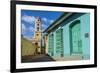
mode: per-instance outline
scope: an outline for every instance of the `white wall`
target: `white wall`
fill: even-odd
[[[10,33],[9,35],[10,31],[10,0],[0,0],[0,73],[10,73]],[[100,14],[100,1],[98,0],[98,8],[99,8],[98,11],[98,67],[96,68],[79,69],[64,70],[60,70],[56,71],[58,70],[53,71],[49,71],[35,72],[34,73],[45,73],[43,72],[48,73],[52,73],[50,72],[55,73],[55,72],[58,73],[56,72],[61,73],[75,73],[73,72],[80,73],[99,73],[100,71],[100,52],[99,54],[100,50],[100,35],[99,31],[100,33],[100,27],[99,29],[100,25],[100,16],[99,18]],[[84,4],[91,4],[95,5],[97,1],[97,0],[35,0],[38,1],[53,1],[57,2],[57,1],[65,3],[65,2],[69,3],[67,2],[73,3],[82,4],[86,3]],[[34,72],[30,72],[32,73]]]

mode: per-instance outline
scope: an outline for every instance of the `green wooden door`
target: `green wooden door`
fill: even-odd
[[[77,53],[75,54],[83,52],[82,51],[82,42],[80,30],[80,22],[72,24],[74,25],[71,29],[72,33],[71,31],[72,35],[72,53]]]
[[[49,41],[48,46],[48,51],[50,56],[53,56],[54,54],[54,35],[52,34],[50,34],[49,37],[48,43]]]
[[[63,54],[63,29],[60,29],[56,31],[56,54],[59,56],[63,56],[64,52]]]

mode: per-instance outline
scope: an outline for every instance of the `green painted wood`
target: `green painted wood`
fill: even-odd
[[[49,35],[49,40],[48,51],[51,56],[55,55],[54,54],[53,51],[54,53],[54,35],[52,34]]]
[[[60,29],[56,31],[56,51],[57,55],[62,56],[63,56],[64,52],[63,51],[63,29]]]
[[[81,53],[82,51],[82,42],[80,29],[80,22],[76,23],[74,23],[71,29],[72,33],[71,31],[72,37],[72,53]]]

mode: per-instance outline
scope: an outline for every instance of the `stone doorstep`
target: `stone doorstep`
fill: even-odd
[[[76,56],[72,56],[60,57],[52,57],[54,60],[59,61],[64,61],[77,60],[82,60],[83,57],[79,55],[79,56],[74,55]]]

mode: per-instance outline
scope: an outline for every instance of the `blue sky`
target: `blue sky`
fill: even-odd
[[[43,11],[29,10],[21,10],[21,31],[22,29],[21,33],[24,37],[30,40],[33,38],[34,33],[34,29],[35,25],[34,27],[34,21],[36,16],[39,16],[41,19],[42,25],[41,23],[42,31],[43,31],[51,24],[58,18],[63,14],[63,12],[59,12],[47,11]]]

